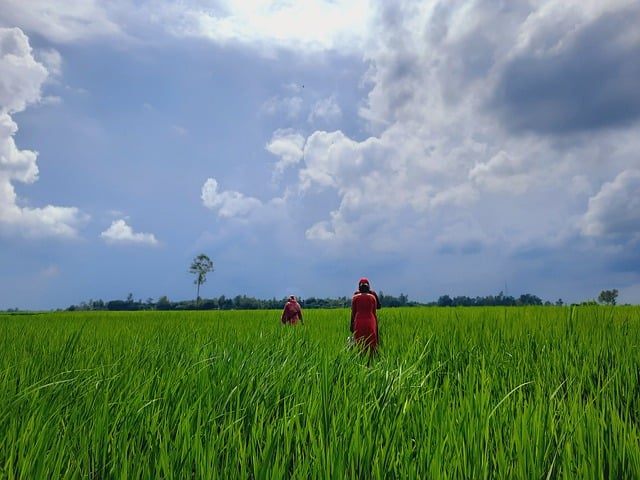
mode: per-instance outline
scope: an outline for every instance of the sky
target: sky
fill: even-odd
[[[65,0],[3,0],[0,4],[0,309],[49,310],[96,300],[189,300],[197,295],[190,262],[202,252],[215,263],[200,291],[201,298],[243,295],[264,299],[350,296],[365,275],[375,290],[421,302],[436,301],[440,296],[535,295],[546,301],[571,303],[596,299],[603,289],[618,289],[618,303],[640,303],[640,29],[640,3],[636,0],[304,0],[182,0]]]

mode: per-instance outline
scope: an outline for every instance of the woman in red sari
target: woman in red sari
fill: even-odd
[[[289,324],[293,325],[298,324],[298,319],[303,326],[304,324],[301,308],[294,295],[290,295],[290,296],[283,310],[281,317],[281,324]]]
[[[369,282],[367,278],[361,278],[359,282],[358,291],[352,296],[351,317],[351,331],[353,334],[354,342],[369,351],[370,355],[374,354],[378,345],[378,324],[376,311],[379,305],[377,295],[370,290]]]

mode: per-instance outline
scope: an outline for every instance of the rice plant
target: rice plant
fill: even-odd
[[[380,310],[381,347],[372,364],[348,345],[348,310],[305,310],[305,326],[280,326],[278,311],[187,312],[74,312],[0,316],[0,478],[276,478],[640,478],[640,307],[570,307],[409,308]]]

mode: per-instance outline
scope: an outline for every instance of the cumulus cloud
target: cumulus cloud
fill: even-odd
[[[513,199],[516,194],[538,222],[533,229],[550,234],[558,227],[548,211],[552,197],[554,208],[568,208],[588,190],[583,176],[588,165],[592,177],[634,164],[639,142],[617,142],[633,129],[640,78],[638,73],[640,37],[634,28],[640,7],[634,2],[615,2],[603,8],[602,2],[571,2],[564,8],[560,2],[548,1],[532,6],[525,2],[511,2],[508,8],[498,5],[465,1],[436,4],[397,2],[382,5],[365,55],[371,66],[366,79],[371,88],[360,114],[375,135],[363,140],[355,140],[341,132],[314,131],[307,139],[299,175],[302,191],[333,189],[339,199],[339,206],[307,231],[308,237],[331,242],[362,227],[361,235],[394,236],[394,229],[383,227],[400,214],[414,225],[413,237],[441,242],[446,231],[446,245],[456,244],[452,237],[460,235],[459,251],[472,250],[481,242],[465,243],[453,213],[461,206],[479,219],[474,238],[483,239],[490,231],[506,242],[513,242]],[[372,207],[385,218],[376,228],[362,222]],[[573,141],[557,142],[559,134],[590,132],[590,136]],[[585,61],[593,47],[595,62]],[[491,208],[495,215],[488,217],[483,210]],[[549,80],[539,87],[540,75]],[[561,19],[552,13],[561,9]]]
[[[142,245],[154,246],[158,244],[158,241],[154,235],[150,233],[137,233],[133,231],[132,227],[128,225],[124,219],[120,219],[112,222],[109,228],[101,233],[100,236],[109,244],[119,244]]]
[[[28,39],[19,28],[0,28],[0,70],[2,74],[0,81],[0,222],[3,226],[3,231],[9,234],[36,237],[50,236],[57,237],[76,237],[78,228],[89,218],[74,207],[61,207],[49,205],[42,208],[23,207],[19,205],[17,196],[12,182],[32,183],[38,180],[37,152],[29,150],[20,150],[16,145],[14,137],[19,127],[10,116],[25,109],[28,105],[41,101],[41,88],[48,76],[47,69],[34,59]]]
[[[378,5],[362,53],[370,67],[362,83],[370,88],[359,112],[365,134],[363,139],[337,129],[312,131],[306,138],[292,130],[277,130],[265,148],[280,159],[274,166],[276,176],[286,169],[297,169],[299,198],[310,206],[316,198],[333,196],[332,206],[306,226],[306,238],[325,244],[348,244],[364,237],[382,248],[404,249],[407,244],[398,237],[399,229],[416,243],[432,242],[439,252],[474,252],[488,242],[500,241],[513,248],[529,233],[539,239],[555,238],[559,222],[556,211],[575,219],[580,201],[586,201],[603,177],[612,178],[635,165],[640,142],[633,139],[640,111],[640,41],[636,26],[640,17],[638,2],[618,0],[612,2],[576,1],[511,2],[507,5],[462,0],[458,2],[387,2]],[[219,192],[217,183],[211,178],[203,188],[203,202],[222,216],[236,216],[264,206],[258,199],[233,191]],[[605,223],[604,208],[614,202],[605,188],[592,199],[582,232],[589,235],[630,231]],[[333,96],[314,103],[306,120],[330,122],[343,115]],[[263,107],[265,112],[285,111],[283,99],[274,97]],[[461,212],[474,218],[472,234],[464,231]],[[624,174],[614,187],[621,195],[628,178]],[[520,207],[528,208],[528,224],[516,215]],[[231,9],[208,17],[232,19]],[[300,115],[303,100],[287,111]],[[299,88],[293,84],[291,92],[298,100]],[[239,31],[231,29],[226,34],[240,36]],[[625,226],[634,223],[629,213]]]
[[[589,199],[588,208],[582,219],[581,228],[583,234],[594,237],[617,238],[640,240],[640,170],[635,169],[622,171],[613,181],[605,183],[597,194]]]
[[[301,134],[289,129],[278,129],[272,136],[271,140],[266,146],[266,150],[279,157],[279,161],[275,165],[274,169],[277,176],[287,168],[300,162],[303,156],[303,150],[305,139]]]
[[[3,182],[0,177],[0,222],[3,234],[18,235],[28,238],[57,237],[64,238],[76,238],[78,229],[88,218],[75,207],[67,207],[47,206],[40,208],[17,207],[15,203],[16,196],[12,186],[9,182]]]
[[[322,131],[316,131],[307,138],[304,150],[304,165],[300,172],[301,188],[306,189],[318,189],[331,188],[340,190],[344,187],[362,185],[366,180],[366,176],[376,174],[376,168],[383,165],[375,161],[377,151],[381,146],[377,139],[371,138],[362,142],[355,141],[349,138],[341,131],[326,132]],[[369,157],[370,161],[365,160]]]
[[[237,191],[218,191],[218,182],[213,178],[208,178],[205,182],[202,188],[201,197],[204,206],[212,210],[217,210],[220,217],[232,217],[245,216],[262,206],[262,202],[256,198],[248,197]]]
[[[0,176],[4,177],[5,181],[16,180],[25,183],[32,183],[37,180],[39,171],[36,163],[37,153],[29,150],[19,150],[15,143],[14,136],[18,129],[17,125],[7,113],[0,113]]]
[[[48,76],[46,68],[35,60],[27,36],[18,28],[0,28],[0,71],[2,71],[2,78],[0,82],[0,112],[7,113],[12,113],[23,111],[28,104],[38,102],[41,96],[41,86]]]

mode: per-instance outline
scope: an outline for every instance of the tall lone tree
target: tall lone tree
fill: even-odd
[[[196,278],[193,283],[197,285],[197,292],[196,301],[199,302],[200,301],[200,297],[199,293],[200,285],[206,282],[206,277],[209,272],[214,271],[214,267],[213,263],[208,256],[204,254],[200,254],[195,258],[191,264],[190,269],[190,273],[195,274]]]

